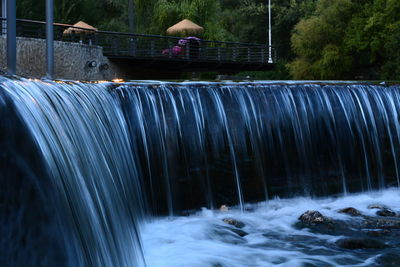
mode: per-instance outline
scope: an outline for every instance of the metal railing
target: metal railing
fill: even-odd
[[[149,58],[163,60],[201,61],[214,62],[234,63],[263,64],[271,63],[270,60],[275,58],[275,50],[267,45],[244,43],[201,40],[193,38],[186,39],[184,38],[155,35],[136,34],[106,31],[92,30],[84,28],[76,27],[66,24],[54,23],[54,40],[59,41],[70,42],[102,46],[104,55],[110,57],[140,58],[144,59]],[[46,22],[21,19],[17,19],[17,36],[22,37],[46,39]],[[0,18],[4,33],[5,19]]]

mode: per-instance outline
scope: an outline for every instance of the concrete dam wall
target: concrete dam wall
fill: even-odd
[[[99,46],[68,42],[54,41],[55,61],[55,79],[85,80],[110,80],[116,78],[127,78],[123,70],[103,56],[103,49]],[[45,39],[17,37],[17,75],[33,78],[41,78],[46,76],[46,43]],[[6,48],[6,39],[4,35],[0,37],[0,70],[5,72],[7,67]]]

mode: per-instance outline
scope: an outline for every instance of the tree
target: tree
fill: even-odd
[[[289,65],[293,78],[298,79],[397,79],[400,74],[399,62],[400,54],[398,47],[400,47],[400,2],[396,0],[319,0],[315,11],[311,17],[301,20],[297,25],[291,39],[296,58]]]
[[[291,46],[291,34],[295,26],[302,18],[309,17],[315,9],[315,4],[316,0],[283,0],[279,1],[271,1],[272,7],[272,45],[274,46],[277,59],[275,68],[272,72],[263,74],[253,74],[259,77],[264,77],[270,79],[286,79],[290,78],[287,67],[287,62],[295,58]],[[225,0],[222,1],[226,15],[222,16],[227,22],[227,30],[237,37],[237,41],[246,42],[251,42],[268,44],[268,1],[264,0],[243,0],[236,2],[236,6],[231,6],[233,1]]]
[[[129,30],[130,32],[134,33],[136,32],[135,15],[135,1],[133,0],[128,0],[128,12]]]
[[[314,14],[307,19],[303,19],[296,25],[295,30],[291,38],[293,50],[297,57],[294,61],[290,63],[290,70],[294,79],[339,79],[348,77],[352,66],[352,57],[346,54],[343,48],[344,37],[346,33],[347,26],[356,10],[356,7],[351,0],[319,0]]]
[[[353,18],[350,24],[348,32],[346,36],[346,47],[354,56],[355,64],[354,68],[360,77],[371,79],[397,79],[400,75],[399,61],[400,55],[399,49],[400,45],[400,2],[395,0],[378,0],[374,1],[364,1],[363,6],[358,15]]]
[[[205,31],[203,37],[207,39],[211,39],[224,40],[229,35],[222,25],[220,18],[220,14],[222,13],[219,1],[211,0],[158,0],[155,4],[154,9],[154,13],[152,17],[151,28],[151,32],[157,34],[165,34],[166,29],[181,20],[185,19],[189,19],[205,28]]]

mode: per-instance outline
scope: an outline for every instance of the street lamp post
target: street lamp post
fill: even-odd
[[[7,27],[6,26],[7,42],[7,72],[12,75],[16,75],[17,50],[16,27],[16,0],[1,0],[2,6],[2,11],[1,13],[2,17],[6,17],[6,21]],[[54,74],[54,28],[53,24],[54,20],[54,0],[46,0],[46,42],[47,64],[47,78],[52,79]]]
[[[4,19],[6,19],[7,15],[6,7],[7,5],[7,0],[1,0],[1,17]],[[6,34],[6,21],[2,21],[1,24],[1,34]]]
[[[16,45],[16,0],[7,0],[6,5],[7,28],[7,72],[12,75],[16,75],[16,54],[17,50]]]
[[[53,79],[54,73],[54,24],[53,26],[54,20],[54,0],[46,0],[46,38],[47,70],[46,75],[48,79]]]
[[[272,41],[271,24],[271,0],[268,0],[268,9],[269,25],[269,54],[268,63],[273,63],[272,54]]]

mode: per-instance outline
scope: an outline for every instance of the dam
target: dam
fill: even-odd
[[[309,209],[321,209],[331,217],[340,207],[357,206],[370,226],[373,214],[366,206],[378,203],[398,210],[399,162],[399,107],[400,87],[395,85],[384,86],[364,83],[296,82],[97,82],[44,81],[20,78],[0,77],[0,133],[1,159],[0,175],[3,185],[1,190],[2,248],[1,262],[6,266],[184,266],[264,266],[270,264],[353,265],[367,263],[379,265],[381,249],[369,254],[347,250],[342,259],[335,257],[343,249],[333,246],[340,235],[359,235],[364,232],[344,231],[312,232],[294,227],[297,216]],[[382,253],[399,251],[395,243],[397,222],[394,218]],[[240,230],[224,225],[227,216],[242,220],[244,225],[236,223]],[[347,215],[336,215],[346,222]]]

